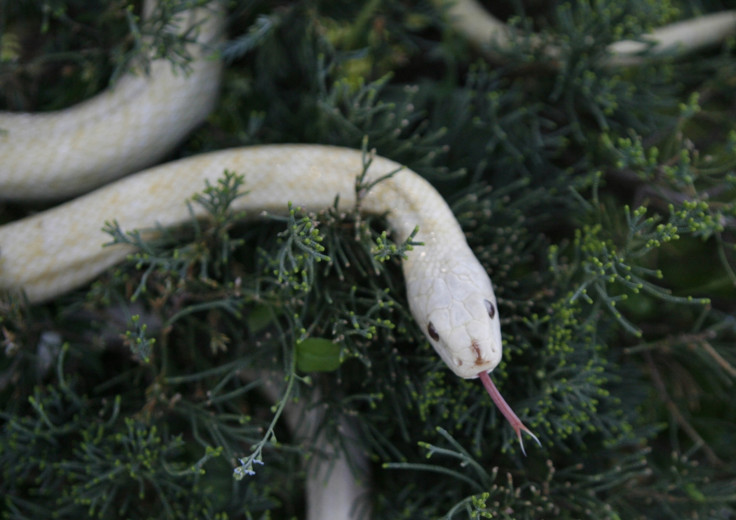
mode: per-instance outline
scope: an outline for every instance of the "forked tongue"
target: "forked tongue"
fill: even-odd
[[[541,446],[541,442],[522,422],[507,403],[497,389],[490,377],[489,372],[483,372],[478,375],[483,385],[500,411],[506,418],[511,425],[517,435],[522,451],[526,457],[526,453],[523,444],[522,431],[528,434]]]

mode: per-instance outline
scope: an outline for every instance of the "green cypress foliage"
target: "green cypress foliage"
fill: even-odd
[[[283,419],[284,411],[317,395],[328,411],[323,437],[344,450],[338,418],[348,417],[372,466],[371,500],[376,518],[426,519],[649,518],[729,518],[736,515],[735,424],[736,342],[736,126],[734,37],[693,57],[665,58],[631,68],[606,68],[600,61],[607,44],[680,19],[723,8],[719,2],[685,3],[646,1],[502,2],[496,14],[561,46],[556,66],[522,38],[491,64],[448,25],[445,15],[430,2],[231,2],[223,90],[216,111],[171,157],[242,145],[309,141],[376,151],[426,176],[452,205],[472,247],[493,278],[503,322],[504,356],[493,377],[510,404],[543,443],[523,456],[510,429],[476,380],[460,380],[444,368],[409,315],[400,267],[402,255],[417,243],[393,243],[382,218],[329,207],[313,215],[283,201],[284,213],[259,219],[232,211],[231,202],[248,191],[248,179],[229,171],[189,203],[206,208],[209,218],[155,233],[124,233],[113,221],[106,224],[112,242],[135,243],[140,251],[89,286],[33,308],[17,295],[0,296],[0,517],[10,519],[65,518],[302,518],[307,440],[295,438]],[[44,110],[62,108],[100,91],[150,44],[186,72],[184,42],[161,32],[168,17],[196,1],[168,0],[150,23],[142,23],[126,0],[0,2],[0,102],[5,110]],[[37,210],[1,204],[0,223]],[[275,401],[263,391],[262,373],[282,383]]]

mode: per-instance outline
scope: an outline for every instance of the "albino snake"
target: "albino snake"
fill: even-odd
[[[235,201],[234,210],[284,212],[286,200],[311,211],[331,206],[337,195],[343,209],[355,206],[355,179],[362,172],[363,162],[361,151],[314,145],[286,145],[240,148],[199,155],[142,171],[44,212],[0,227],[0,290],[24,291],[31,303],[43,301],[85,283],[132,252],[126,246],[102,247],[110,238],[100,230],[104,222],[116,220],[123,230],[175,225],[192,218],[186,201],[209,181],[213,185],[226,169],[245,175],[247,194]],[[188,77],[172,74],[167,63],[153,63],[150,77],[127,75],[112,89],[76,107],[49,115],[5,114],[0,115],[0,193],[3,198],[54,198],[79,192],[155,161],[175,139],[203,118],[210,109],[220,70],[216,60],[198,59]],[[409,170],[403,169],[373,187],[361,202],[362,211],[385,214],[397,240],[405,240],[418,225],[419,231],[414,239],[425,244],[410,252],[403,264],[409,303],[415,319],[443,360],[461,378],[480,378],[520,436],[525,427],[499,395],[487,374],[501,361],[501,332],[496,300],[488,274],[472,253],[450,208],[430,184]],[[200,41],[208,43],[218,37],[222,18],[219,10],[202,10],[181,21],[182,28],[205,17],[205,23],[198,28]],[[367,183],[401,168],[397,163],[375,156],[368,171]],[[336,475],[336,483],[350,477]],[[202,54],[203,50],[193,47],[190,52]],[[310,505],[310,517],[319,517]],[[174,134],[174,139],[157,137]]]
[[[122,246],[102,247],[110,238],[100,230],[104,222],[116,220],[124,230],[174,225],[192,218],[185,201],[204,187],[206,180],[214,184],[226,169],[245,175],[247,195],[236,200],[236,210],[283,212],[287,200],[307,210],[320,210],[332,204],[337,194],[342,208],[355,207],[355,178],[361,173],[363,163],[360,151],[315,145],[276,145],[232,149],[205,154],[147,169],[42,213],[0,227],[0,290],[25,292],[30,302],[42,302],[88,281],[129,254],[131,249]],[[0,199],[34,199],[70,197],[154,163],[206,116],[214,103],[219,84],[220,62],[203,57],[207,51],[193,45],[190,50],[197,58],[189,75],[174,74],[166,61],[153,62],[149,76],[128,74],[108,91],[76,107],[50,115],[0,113]],[[416,240],[425,244],[409,252],[403,264],[409,306],[418,325],[447,366],[460,378],[479,378],[520,437],[522,431],[530,433],[502,399],[488,375],[501,361],[502,347],[497,303],[488,274],[472,253],[448,205],[426,181],[406,168],[375,185],[360,203],[363,211],[386,215],[397,242],[405,239],[418,226]],[[194,12],[180,20],[183,29],[198,21],[199,41],[206,45],[218,41],[224,19],[219,7]],[[480,30],[476,25],[484,18],[471,16],[476,23],[465,28],[470,38],[508,39],[508,30],[491,18]],[[375,156],[368,171],[369,182],[400,168],[395,162]],[[456,19],[465,16],[474,2],[460,1],[448,14]]]

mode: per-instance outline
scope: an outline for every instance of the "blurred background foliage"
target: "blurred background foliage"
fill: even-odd
[[[449,26],[446,12],[430,1],[309,2],[230,1],[222,94],[216,111],[169,158],[235,146],[297,141],[372,148],[427,177],[445,196],[494,282],[503,324],[505,358],[493,374],[503,394],[542,442],[523,457],[509,428],[477,381],[461,381],[444,368],[408,314],[398,256],[380,218],[325,212],[245,221],[228,210],[228,200],[247,189],[249,181],[230,174],[192,203],[206,205],[213,218],[167,232],[153,242],[110,228],[114,240],[141,244],[142,253],[94,283],[45,305],[30,307],[19,296],[5,295],[0,301],[3,355],[0,361],[0,486],[4,518],[290,518],[302,516],[306,440],[295,438],[276,412],[321,390],[325,436],[340,447],[339,418],[350,418],[373,469],[371,501],[376,518],[736,518],[736,318],[736,207],[736,38],[697,54],[623,68],[602,66],[606,45],[676,20],[735,7],[727,2],[577,0],[563,4],[538,0],[487,2],[494,15],[562,44],[557,64],[521,39],[490,61]],[[137,19],[140,5],[124,0],[0,0],[0,102],[5,110],[41,111],[63,108],[103,90],[136,55],[136,38],[161,26]],[[258,383],[261,370],[289,380],[277,402],[269,401]],[[161,52],[186,69],[176,41],[161,37]],[[40,209],[1,205],[0,222]],[[250,460],[255,474],[232,480],[239,459]],[[172,10],[193,2],[169,0]]]

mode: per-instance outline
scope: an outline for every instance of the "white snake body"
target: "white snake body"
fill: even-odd
[[[0,288],[24,290],[31,302],[46,300],[90,280],[131,252],[126,246],[102,247],[111,237],[100,230],[106,221],[116,220],[124,230],[172,226],[191,218],[186,201],[204,188],[206,180],[214,185],[226,169],[245,175],[247,194],[234,202],[234,210],[285,212],[287,200],[308,210],[319,210],[329,206],[338,195],[341,207],[347,209],[355,205],[355,180],[362,170],[362,153],[356,150],[314,145],[274,145],[242,148],[204,154],[158,166],[131,176],[45,212],[0,227]],[[427,335],[430,322],[438,339],[432,344],[457,375],[468,378],[495,367],[500,360],[501,340],[495,297],[488,276],[469,248],[462,232],[449,207],[431,185],[411,171],[404,169],[374,186],[361,202],[363,211],[386,215],[399,240],[404,240],[417,225],[420,231],[415,239],[425,244],[410,252],[403,264],[409,301],[414,316]],[[399,169],[399,164],[376,156],[368,170],[367,182]],[[490,304],[494,316],[489,318]]]
[[[0,200],[61,199],[84,192],[154,163],[162,157],[208,115],[216,102],[222,65],[221,59],[212,59],[210,46],[217,40],[222,31],[224,17],[213,9],[200,9],[179,15],[179,24],[196,32],[201,45],[189,44],[186,48],[193,58],[186,71],[177,68],[166,60],[152,60],[149,71],[137,70],[123,75],[115,85],[90,100],[61,111],[45,113],[0,113]],[[149,1],[145,10],[151,11],[156,7]]]
[[[713,13],[678,22],[656,29],[650,34],[642,35],[641,40],[624,40],[612,43],[607,49],[608,55],[602,58],[602,64],[611,67],[641,65],[656,57],[679,56],[717,44],[736,32],[736,10]],[[492,60],[503,60],[503,56],[497,51],[505,51],[512,47],[515,40],[536,49],[540,49],[551,64],[555,64],[562,54],[560,46],[535,34],[526,34],[509,26],[492,15],[477,0],[435,0],[436,3],[447,8],[448,18],[456,30],[465,36],[468,41],[481,50]]]

